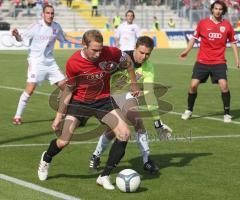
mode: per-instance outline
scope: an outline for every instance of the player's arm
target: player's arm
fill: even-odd
[[[163,139],[167,139],[171,136],[172,130],[172,129],[162,122],[160,118],[159,108],[158,103],[159,105],[157,98],[161,97],[160,96],[156,96],[158,92],[154,92],[157,90],[159,90],[162,88],[155,88],[161,86],[158,84],[154,84],[154,66],[150,63],[148,62],[144,64],[149,66],[146,67],[146,70],[144,66],[142,67],[143,69],[142,73],[144,74],[144,80],[143,85],[144,89],[142,89],[148,93],[144,95],[145,101],[147,105],[146,105],[148,109],[151,113],[153,117],[154,123],[153,123],[156,130],[158,132],[165,138]]]
[[[180,53],[179,58],[179,59],[184,60],[187,56],[189,52],[190,52],[193,47],[195,42],[195,38],[193,36],[189,41],[187,45],[187,47],[184,51]]]
[[[121,24],[117,29],[114,35],[115,45],[115,47],[120,47],[119,41],[120,39],[120,32]]]
[[[119,66],[118,66],[120,70],[122,70],[126,69],[128,73],[131,85],[131,89],[133,97],[134,96],[139,96],[139,94],[140,90],[138,86],[135,72],[133,63],[129,55],[123,52],[124,56],[124,58],[121,62],[120,60]]]
[[[74,88],[73,86],[66,85],[66,86],[61,95],[60,98],[58,109],[58,111],[57,111],[55,119],[52,124],[52,127],[54,131],[56,131],[61,127],[59,127],[61,122],[63,119],[66,113],[67,109],[67,107],[71,99]]]
[[[115,36],[114,38],[115,40],[115,47],[119,47],[120,46],[119,42],[119,38]]]
[[[12,36],[14,36],[19,43],[20,41],[21,43],[22,39],[21,35],[20,35],[18,30],[15,28],[12,30]]]
[[[236,67],[239,68],[240,68],[240,62],[239,57],[237,44],[235,43],[231,43],[231,46],[233,50],[235,59]]]
[[[135,96],[139,96],[140,92],[140,90],[138,86],[135,72],[134,65],[129,55],[127,55],[127,71],[129,75],[129,78],[131,83],[131,87],[132,95]]]
[[[65,35],[65,40],[66,40],[74,44],[77,44],[82,45],[82,40],[79,40],[69,35]]]

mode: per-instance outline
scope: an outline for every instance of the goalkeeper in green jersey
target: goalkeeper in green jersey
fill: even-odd
[[[154,47],[154,42],[150,37],[146,36],[142,36],[138,38],[135,49],[132,51],[125,51],[131,58],[134,64],[136,76],[139,83],[143,85],[143,91],[149,93],[143,95],[147,108],[151,113],[154,119],[154,124],[155,129],[167,138],[170,138],[172,130],[166,125],[161,122],[159,115],[159,108],[157,99],[154,92],[154,67],[148,60]],[[139,106],[138,98],[132,96],[128,90],[123,94],[124,86],[128,86],[128,77],[122,72],[121,74],[119,73],[114,74],[114,77],[118,77],[112,81],[111,90],[118,88],[120,88],[121,95],[117,92],[112,95],[114,99],[123,113],[127,120],[134,126],[136,133],[136,140],[141,152],[143,159],[143,169],[151,173],[155,174],[159,172],[159,167],[151,160],[149,155],[150,153],[148,142],[148,134],[144,126],[143,121],[141,118],[141,114],[138,110],[142,105]],[[111,129],[106,129],[99,139],[96,149],[93,154],[90,160],[89,168],[95,170],[99,167],[100,163],[100,157],[110,142],[114,137],[114,135]]]

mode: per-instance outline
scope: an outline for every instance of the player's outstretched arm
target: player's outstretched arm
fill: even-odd
[[[82,45],[82,40],[78,40],[75,38],[71,36],[67,35],[65,35],[65,40],[66,40],[74,44],[77,44]]]
[[[236,43],[231,43],[231,46],[233,50],[235,59],[236,67],[239,68],[240,68],[240,60],[238,54],[238,48]]]
[[[132,95],[135,96],[139,96],[140,94],[140,90],[137,83],[136,76],[132,60],[131,60],[130,56],[127,55],[126,66],[129,76],[131,83],[131,87]]]
[[[181,60],[187,59],[186,58],[188,54],[191,50],[192,49],[195,42],[195,38],[192,37],[188,43],[187,47],[184,51],[180,53],[179,58]]]
[[[16,28],[15,27],[12,31],[12,36],[14,36],[18,42],[22,41],[22,40],[21,36]]]
[[[57,110],[56,116],[52,124],[52,129],[55,131],[59,130],[61,122],[63,119],[67,109],[67,105],[68,105],[72,96],[73,89],[74,88],[67,85],[66,86],[61,95],[59,105],[58,112]]]

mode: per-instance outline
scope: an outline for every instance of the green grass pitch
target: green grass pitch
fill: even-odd
[[[173,129],[173,140],[167,141],[154,140],[150,144],[152,158],[160,167],[160,174],[156,176],[150,175],[142,170],[142,159],[136,143],[132,142],[128,144],[125,156],[119,165],[112,173],[112,179],[114,183],[117,173],[121,170],[127,168],[135,169],[141,176],[142,181],[139,190],[134,193],[123,193],[118,190],[107,191],[95,184],[98,174],[93,174],[88,170],[89,159],[95,147],[98,138],[93,136],[90,140],[77,144],[72,144],[65,149],[53,160],[49,173],[49,180],[42,182],[37,179],[37,170],[41,153],[46,149],[48,144],[55,136],[51,130],[51,123],[56,113],[49,107],[47,94],[52,92],[55,88],[46,82],[36,90],[45,94],[34,94],[31,99],[23,115],[24,124],[20,126],[15,126],[11,123],[21,92],[25,85],[27,70],[26,51],[2,51],[0,55],[0,69],[1,73],[0,84],[0,101],[1,105],[0,114],[0,173],[19,179],[56,191],[82,199],[124,199],[153,200],[157,199],[172,200],[239,200],[240,171],[239,173],[240,159],[239,154],[240,132],[240,71],[235,68],[232,50],[228,49],[226,55],[228,62],[228,76],[231,95],[231,108],[234,122],[229,124],[223,123],[223,109],[219,87],[208,82],[200,86],[194,112],[197,117],[187,121],[180,120],[180,114],[186,109],[187,97],[187,91],[190,81],[192,67],[195,60],[197,51],[193,50],[185,62],[177,60],[181,49],[167,50],[154,50],[151,56],[151,60],[155,65],[155,73],[158,81],[169,88],[168,92],[161,98],[173,105],[173,112],[161,116],[162,120]],[[52,196],[0,179],[0,200],[39,199],[58,199]],[[66,60],[74,51],[55,51],[57,63],[64,69]],[[155,135],[151,118],[143,120],[151,136]],[[93,128],[98,124],[95,119],[91,119],[87,128],[77,129],[78,134]],[[108,154],[107,150],[102,157],[101,170],[105,164]],[[30,144],[39,144],[41,145],[25,146]]]

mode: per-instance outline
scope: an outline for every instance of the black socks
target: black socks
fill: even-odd
[[[125,150],[127,145],[127,141],[121,141],[117,139],[116,139],[111,148],[109,154],[108,160],[105,168],[101,175],[102,176],[108,176],[110,173],[116,166],[120,161],[124,155],[125,154]]]
[[[193,111],[194,104],[197,97],[197,93],[192,93],[194,94],[188,93],[188,110]]]
[[[221,93],[224,109],[224,113],[229,115],[230,113],[230,100],[231,96],[230,95],[230,91],[226,92],[222,93],[224,92]]]
[[[58,148],[57,144],[56,143],[57,139],[53,139],[55,140],[52,140],[49,146],[47,151],[44,155],[43,160],[48,163],[50,163],[52,159],[52,157],[53,157],[59,153],[62,149]]]

